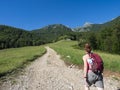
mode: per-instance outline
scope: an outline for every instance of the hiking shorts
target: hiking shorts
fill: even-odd
[[[103,78],[102,74],[95,74],[94,72],[90,71],[89,70],[87,75],[86,82],[86,86],[88,87],[94,84],[95,86],[100,88],[104,88],[103,79]]]

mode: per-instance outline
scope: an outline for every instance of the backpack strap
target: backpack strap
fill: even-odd
[[[94,53],[91,52],[87,54],[90,56],[88,57],[92,58],[92,54]]]
[[[90,70],[93,70],[90,68],[90,64],[88,62],[87,60],[87,67],[88,65],[87,72]],[[90,58],[92,58],[91,55],[93,53],[86,53],[88,54]]]

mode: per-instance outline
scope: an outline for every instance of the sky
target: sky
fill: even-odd
[[[15,27],[20,28],[27,30],[32,30],[41,28],[48,25],[55,24],[62,24],[67,26],[71,28],[82,26],[87,22],[91,23],[95,23],[99,24],[104,23],[113,19],[119,16],[120,16],[120,0],[0,0],[0,25],[7,25]]]

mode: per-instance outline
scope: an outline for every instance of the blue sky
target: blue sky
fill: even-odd
[[[73,28],[80,26],[84,26],[82,25],[86,22],[95,23],[103,23],[109,21],[118,16],[120,16],[120,0],[0,0],[0,24],[4,25],[3,24],[20,28],[28,30],[31,30],[41,28],[47,25],[54,24],[63,24],[72,28]]]

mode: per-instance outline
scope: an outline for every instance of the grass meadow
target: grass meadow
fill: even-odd
[[[46,48],[45,50],[44,46],[31,46],[29,47],[15,48],[0,50],[0,76],[2,76],[15,70],[19,68],[22,68],[23,67],[30,62],[34,60],[42,55],[46,52]],[[76,48],[77,46],[77,41],[70,41],[62,40],[64,41],[60,41],[55,43],[47,44],[47,46],[49,46],[55,50],[58,54],[60,54],[62,59],[68,64],[73,64],[77,65],[81,67],[83,67],[83,62],[82,57],[85,53],[84,50]],[[102,58],[104,62],[105,69],[108,70],[118,72],[120,73],[120,55],[115,55],[103,52],[98,51],[94,51],[94,52],[99,54]]]
[[[24,67],[24,66],[26,63],[34,60],[38,57],[42,55],[46,52],[46,49],[42,46],[31,46],[29,47],[15,48],[0,50],[0,76],[2,76],[6,74],[7,73],[14,71],[15,69]]]
[[[83,66],[82,56],[85,54],[84,50],[75,48],[74,49],[75,45],[77,45],[77,41],[60,41],[53,44],[48,45],[56,51],[61,55],[61,59],[62,57],[65,61],[66,62],[75,64],[81,66]],[[111,54],[103,52],[97,51],[92,51],[99,54],[102,58],[104,62],[104,66],[106,70],[108,70],[118,72],[120,73],[120,55]]]

